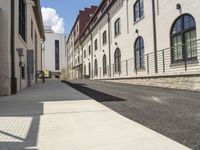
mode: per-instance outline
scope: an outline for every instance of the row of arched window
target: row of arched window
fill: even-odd
[[[196,27],[196,23],[194,18],[189,14],[183,14],[175,20],[174,24],[172,26],[170,35],[171,43],[171,63],[174,63],[181,62],[187,59],[188,60],[196,60],[197,58],[197,54]],[[135,69],[140,69],[145,67],[144,62],[144,54],[145,56],[144,47],[144,41],[142,37],[141,36],[136,39],[134,46],[134,47]],[[119,48],[117,48],[114,53],[114,72],[116,73],[121,72],[121,52]],[[106,56],[104,53],[103,60],[103,75],[107,74],[107,61]],[[96,77],[98,74],[98,66],[97,59],[95,59],[94,64],[95,71],[94,74]]]

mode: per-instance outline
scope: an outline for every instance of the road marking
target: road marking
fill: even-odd
[[[147,100],[148,100],[162,104],[163,104],[163,102],[160,98],[153,96],[149,97],[143,97]]]

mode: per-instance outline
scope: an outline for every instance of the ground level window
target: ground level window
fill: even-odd
[[[137,69],[144,68],[144,42],[142,37],[138,37],[136,40],[135,45],[135,68]]]
[[[171,52],[172,62],[173,63],[181,62],[185,60],[196,60],[197,58],[197,43],[196,28],[196,24],[195,20],[192,16],[188,14],[184,14],[177,18],[175,22],[172,27],[171,32],[171,44],[172,48]]]
[[[118,47],[115,51],[114,58],[114,69],[115,73],[117,73],[121,72],[121,53],[119,48]]]

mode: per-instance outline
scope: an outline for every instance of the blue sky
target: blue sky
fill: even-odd
[[[85,8],[83,7],[87,7],[91,5],[97,5],[99,4],[101,0],[41,0],[41,7],[47,7],[55,9],[59,16],[59,17],[64,19],[64,22],[65,34],[68,34],[70,31],[78,14],[79,10]]]

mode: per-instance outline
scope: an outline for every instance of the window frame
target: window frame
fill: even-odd
[[[196,22],[195,18],[190,14],[186,13],[181,15],[177,18],[175,20],[171,27],[170,36],[171,53],[171,64],[175,64],[185,62],[183,61],[188,61],[197,60],[197,56],[188,58],[187,55],[186,45],[185,36],[188,33],[192,33],[190,32],[194,31],[196,35],[196,41],[197,39]],[[176,59],[174,55],[175,51],[175,50],[174,46],[175,47],[173,43],[173,39],[178,37],[179,35],[181,38],[181,57],[183,58],[179,59]],[[185,26],[184,17],[187,16],[188,16],[192,18],[195,24],[193,24],[195,25],[190,27],[185,29],[185,28],[184,24]],[[177,22],[178,22],[180,18],[181,22],[181,31],[179,31],[175,33],[173,33],[173,31]],[[178,46],[178,44],[176,48],[180,48]],[[176,51],[177,54],[180,52]],[[196,44],[196,45],[198,44],[194,41]],[[196,52],[197,54],[197,50],[196,48]]]
[[[121,50],[118,48],[116,48],[114,55],[114,72],[117,73],[121,73]]]
[[[18,1],[19,3],[19,8],[18,12],[19,10],[18,19],[19,19],[18,22],[19,27],[18,28],[18,33],[19,35],[23,40],[25,43],[27,39],[26,40],[27,35],[26,26],[27,21],[26,16],[27,18],[26,6],[26,2],[25,4],[24,0],[20,0]]]
[[[135,65],[135,69],[144,69],[145,68],[144,61],[145,61],[144,58],[144,40],[140,35],[135,41],[134,47],[134,51]],[[138,59],[137,52],[139,52],[139,65],[138,63]],[[139,44],[139,47],[137,47],[137,44]]]
[[[134,3],[133,10],[134,16],[133,14],[134,18],[134,21],[135,23],[142,19],[144,16],[144,0],[138,0]],[[141,7],[141,2],[143,4]]]
[[[103,75],[106,75],[107,73],[107,61],[106,54],[104,54],[103,57]]]
[[[102,35],[102,42],[104,46],[107,42],[107,31],[104,31]]]
[[[119,36],[121,33],[121,19],[120,18],[116,19],[116,20],[114,24],[114,31],[115,37]]]
[[[98,63],[97,59],[95,59],[94,64],[94,74],[97,78],[98,74]]]
[[[95,52],[98,48],[98,43],[97,39],[95,39],[94,44]]]

